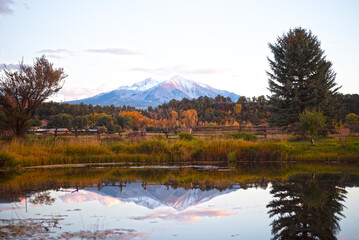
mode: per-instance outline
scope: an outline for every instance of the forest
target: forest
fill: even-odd
[[[168,128],[173,129],[183,127],[206,126],[235,126],[240,124],[247,126],[264,124],[268,123],[268,117],[270,116],[268,99],[264,96],[248,98],[243,96],[236,102],[227,97],[219,96],[212,98],[206,96],[191,100],[184,98],[182,101],[172,100],[155,108],[139,109],[129,106],[115,107],[114,105],[108,106],[97,106],[82,104],[74,105],[66,103],[48,102],[42,103],[37,110],[32,112],[33,119],[31,123],[34,126],[41,126],[41,120],[45,119],[49,121],[48,127],[81,128],[89,128],[97,126],[106,126],[109,131],[117,131],[123,129],[138,129],[147,127],[147,130],[156,130],[160,131]],[[359,94],[338,94],[338,101],[341,107],[337,117],[337,123],[345,123],[349,121],[346,117],[348,114],[355,115],[359,114]],[[3,112],[0,116],[4,116]],[[2,130],[6,130],[3,126]]]

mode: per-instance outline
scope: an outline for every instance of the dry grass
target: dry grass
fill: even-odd
[[[140,163],[202,161],[275,161],[298,160],[304,161],[343,160],[359,160],[359,137],[346,138],[348,139],[327,138],[319,139],[315,146],[311,146],[309,142],[303,141],[274,141],[256,142],[233,139],[209,139],[199,138],[192,141],[151,139],[145,140],[134,140],[98,141],[94,139],[58,139],[57,141],[51,140],[26,140],[3,143],[0,152],[0,167],[5,168],[10,168],[17,165],[26,166],[60,164],[89,163],[114,162],[136,162]]]

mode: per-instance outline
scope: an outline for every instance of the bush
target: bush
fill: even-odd
[[[249,133],[245,133],[240,132],[236,133],[228,133],[224,135],[229,138],[242,139],[249,141],[250,140],[256,140],[257,138],[257,136]]]
[[[306,110],[306,111],[300,114],[299,117],[299,127],[310,140],[312,145],[314,144],[314,138],[318,133],[318,132],[326,126],[326,121],[325,117],[322,112],[317,111],[313,110],[313,111]]]
[[[179,138],[182,140],[193,140],[194,139],[193,135],[192,135],[188,133],[183,132],[179,134]]]

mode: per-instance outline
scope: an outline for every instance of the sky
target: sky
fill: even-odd
[[[312,31],[318,38],[328,60],[333,63],[333,68],[337,75],[336,82],[342,86],[340,93],[359,93],[359,13],[359,0],[303,0],[299,1],[277,0],[266,1],[218,0],[74,0],[0,0],[0,70],[4,64],[13,68],[23,59],[25,64],[32,64],[35,58],[45,55],[54,66],[63,68],[68,76],[60,93],[52,100],[63,101],[80,99],[150,78],[160,81],[167,80],[176,75],[248,97],[263,95],[269,95],[266,71],[270,71],[267,57],[272,58],[268,45],[292,28],[301,27]]]

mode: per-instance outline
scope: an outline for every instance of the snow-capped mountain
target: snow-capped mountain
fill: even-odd
[[[230,193],[239,189],[239,186],[234,188],[221,191],[217,189],[213,189],[206,191],[199,189],[188,189],[167,187],[163,185],[148,185],[145,190],[141,183],[137,182],[127,184],[122,190],[117,186],[105,186],[99,192],[97,187],[86,188],[83,190],[94,192],[101,195],[113,197],[123,202],[133,202],[139,205],[152,209],[162,206],[166,206],[171,207],[179,211],[185,210],[186,208],[206,202],[218,196]]]
[[[112,105],[119,106],[128,105],[140,108],[144,108],[150,106],[155,107],[166,102],[168,102],[173,99],[178,100],[185,98],[191,99],[200,97],[201,96],[216,97],[217,95],[221,95],[225,97],[230,97],[233,101],[237,101],[240,96],[234,93],[222,90],[216,89],[205,84],[199,83],[192,80],[189,80],[177,75],[167,81],[159,82],[150,78],[140,82],[136,83],[131,86],[124,86],[109,92],[99,94],[93,97],[68,102],[72,104],[78,104],[82,102],[86,104],[99,105]]]
[[[118,90],[129,90],[140,91],[144,91],[153,87],[157,85],[158,85],[159,82],[151,78],[148,78],[140,82],[134,84],[130,86],[123,86],[118,88]]]

